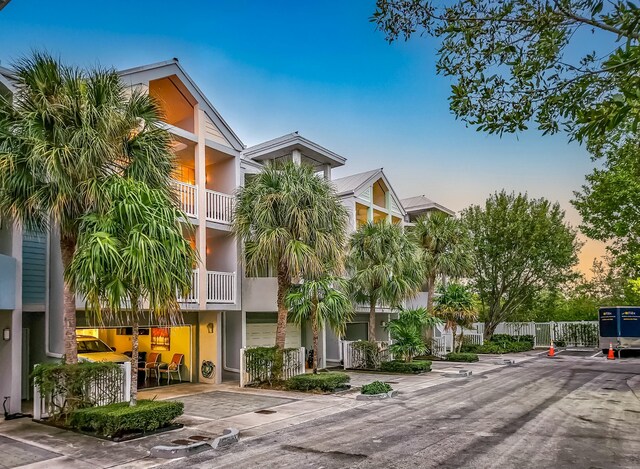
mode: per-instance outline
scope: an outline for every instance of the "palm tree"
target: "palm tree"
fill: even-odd
[[[311,167],[288,162],[280,165],[270,164],[237,193],[233,227],[235,232],[244,242],[246,271],[251,275],[255,275],[267,268],[275,269],[278,284],[277,297],[278,315],[275,344],[279,350],[284,350],[288,310],[285,299],[293,279],[318,278],[326,273],[326,265],[339,265],[343,255],[348,214],[336,196],[335,191],[329,182],[316,175]]]
[[[87,312],[92,315],[97,323],[112,322],[131,324],[133,331],[132,338],[131,405],[135,405],[137,400],[138,333],[140,313],[147,312],[154,321],[161,324],[173,324],[183,322],[176,295],[189,293],[193,267],[197,260],[197,254],[183,235],[183,228],[179,220],[187,219],[170,198],[162,191],[150,188],[147,184],[127,178],[115,176],[106,181],[103,192],[108,195],[108,205],[106,209],[86,215],[80,221],[79,234],[75,256],[66,273],[67,280],[79,294],[85,295],[87,303]]]
[[[352,236],[346,262],[350,278],[349,282],[351,294],[356,302],[369,305],[369,322],[368,335],[369,341],[375,341],[375,317],[376,305],[398,306],[403,300],[416,294],[422,284],[423,274],[415,245],[411,243],[405,234],[402,227],[385,220],[377,223],[371,222],[362,225]]]
[[[306,320],[311,322],[313,338],[313,373],[317,374],[318,348],[318,341],[319,329],[328,326],[335,331],[338,337],[343,336],[346,328],[346,323],[351,319],[353,312],[353,306],[348,296],[344,291],[346,284],[343,279],[326,276],[316,280],[306,280],[298,286],[294,286],[289,292],[286,298],[286,304],[290,311],[290,317],[294,323],[299,324]]]
[[[98,208],[105,197],[101,192],[104,180],[115,173],[145,182],[151,187],[170,193],[170,179],[174,158],[170,148],[170,135],[160,126],[158,105],[147,94],[126,88],[115,71],[95,69],[87,72],[63,65],[47,54],[34,53],[32,57],[19,60],[13,70],[17,90],[13,98],[0,98],[0,211],[2,215],[28,229],[42,231],[50,229],[59,235],[63,266],[66,270],[71,263],[76,249],[79,221],[82,216]],[[69,283],[64,284],[64,352],[67,363],[77,363],[75,294]]]
[[[449,277],[458,278],[468,273],[472,266],[471,248],[468,243],[468,237],[460,220],[441,212],[435,212],[430,215],[419,217],[410,231],[410,236],[420,249],[421,257],[424,268],[428,293],[426,309],[433,315],[435,286],[438,277]]]
[[[461,333],[460,348],[461,348],[463,340],[464,327],[469,327],[477,318],[477,311],[475,298],[470,290],[463,285],[455,283],[440,287],[439,295],[436,302],[435,311],[436,316],[445,321],[445,330],[452,330],[452,350],[455,350],[455,340],[458,325],[463,328]]]
[[[407,362],[411,362],[416,355],[420,355],[426,352],[427,346],[423,337],[423,330],[427,327],[432,327],[441,323],[440,319],[429,315],[426,309],[421,307],[412,309],[401,309],[397,318],[390,321],[387,325],[387,329],[391,336],[393,342],[390,347],[391,352],[396,356],[400,357]]]

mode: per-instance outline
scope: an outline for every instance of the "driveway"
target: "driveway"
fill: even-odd
[[[282,468],[436,468],[640,468],[640,436],[636,430],[640,425],[640,358],[610,362],[589,353],[560,355],[557,359],[538,358],[510,367],[502,367],[472,378],[454,378],[433,387],[403,391],[398,398],[368,404],[281,429],[263,436],[247,438],[225,451],[204,453],[185,460],[169,463],[166,467],[233,468],[277,467]]]

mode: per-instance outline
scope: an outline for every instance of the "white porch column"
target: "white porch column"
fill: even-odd
[[[197,104],[194,108],[195,127],[198,141],[196,146],[195,163],[195,171],[196,185],[198,189],[198,219],[199,225],[197,231],[196,245],[202,262],[199,267],[199,310],[205,310],[207,302],[207,277],[206,273],[207,269],[206,262],[207,257],[206,248],[207,241],[206,232],[206,176],[205,132],[205,125],[204,112]]]
[[[301,165],[301,153],[299,150],[295,149],[292,152],[292,161],[297,165]]]
[[[330,181],[331,179],[331,166],[328,164],[327,164],[323,166],[323,175],[326,180]]]

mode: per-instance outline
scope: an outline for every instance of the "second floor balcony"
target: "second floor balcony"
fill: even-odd
[[[234,202],[234,197],[231,195],[207,189],[204,189],[205,193],[205,219],[215,223],[230,224],[232,219]],[[188,216],[195,218],[199,218],[199,191],[201,190],[197,186],[178,181],[174,181],[174,185],[180,202],[181,208]]]
[[[206,275],[206,303],[215,304],[232,304],[236,302],[236,272],[205,271]],[[194,270],[192,276],[192,290],[186,297],[178,299],[182,303],[198,303],[200,298],[200,270]]]

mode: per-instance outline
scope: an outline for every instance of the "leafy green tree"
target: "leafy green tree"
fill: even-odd
[[[445,321],[445,329],[452,331],[452,350],[455,351],[456,339],[456,334],[458,326],[463,327],[459,344],[459,350],[463,343],[463,333],[465,327],[470,327],[477,318],[477,311],[476,302],[473,294],[470,289],[463,285],[455,283],[441,286],[436,303],[435,313],[437,317]]]
[[[78,293],[86,297],[87,313],[93,316],[97,323],[123,323],[132,326],[131,406],[137,405],[138,339],[140,313],[148,313],[154,324],[178,324],[182,322],[182,317],[177,299],[178,294],[186,295],[191,288],[192,272],[198,256],[183,235],[183,227],[180,221],[186,218],[164,191],[150,188],[147,184],[127,178],[115,176],[106,181],[103,192],[107,197],[108,205],[99,211],[83,216],[80,221],[76,253],[66,273],[67,280]]]
[[[573,204],[581,214],[583,222],[580,228],[588,236],[608,243],[608,249],[615,257],[616,262],[628,277],[640,277],[640,137],[633,138],[621,139],[621,144],[607,143],[597,146],[595,155],[605,157],[602,167],[594,170],[587,178],[586,184],[582,186],[582,190],[574,193]]]
[[[286,298],[286,304],[290,311],[289,315],[293,322],[299,324],[305,321],[310,321],[312,329],[313,343],[313,372],[317,374],[318,362],[318,344],[319,330],[327,326],[334,330],[339,338],[344,335],[347,323],[353,315],[353,306],[351,300],[345,292],[346,283],[343,279],[332,277],[323,277],[317,280],[304,280],[302,284],[292,287]]]
[[[126,88],[115,71],[98,69],[86,71],[66,66],[47,54],[34,53],[32,57],[19,60],[13,68],[16,90],[14,97],[0,97],[0,213],[27,228],[43,231],[48,229],[59,235],[63,266],[67,270],[73,259],[79,234],[79,221],[82,216],[97,209],[106,198],[102,191],[104,180],[114,174],[145,182],[153,188],[170,193],[170,176],[175,158],[170,149],[170,136],[160,125],[160,109],[147,94]],[[75,296],[71,284],[64,282],[64,352],[67,363],[77,363]]]
[[[637,72],[640,64],[640,9],[632,2],[591,0],[456,0],[451,2],[427,0],[376,0],[377,7],[371,19],[390,42],[401,38],[408,39],[415,34],[436,36],[440,41],[437,68],[439,73],[452,78],[450,105],[455,115],[471,125],[490,133],[516,132],[526,129],[532,120],[545,134],[565,130],[577,138],[597,136],[622,124],[636,129],[640,118],[640,76]]]
[[[415,295],[422,285],[424,275],[416,246],[409,240],[402,227],[385,220],[377,223],[371,222],[362,225],[351,235],[349,250],[346,261],[347,269],[350,275],[350,290],[355,301],[359,303],[366,303],[369,307],[369,320],[368,337],[369,341],[375,341],[375,318],[376,306],[385,306],[396,307],[404,300]]]
[[[497,324],[511,319],[520,306],[530,300],[536,292],[546,288],[552,290],[573,277],[572,267],[578,262],[576,252],[579,246],[575,230],[565,223],[564,214],[557,203],[553,204],[545,199],[530,199],[525,195],[502,192],[490,196],[483,206],[472,206],[463,211],[463,219],[470,233],[474,257],[474,264],[471,285],[478,294],[481,301],[485,325],[485,339],[491,339]]]
[[[471,250],[469,244],[469,239],[463,224],[460,220],[441,212],[437,212],[418,218],[410,232],[411,237],[419,247],[426,278],[428,296],[427,301],[427,310],[433,312],[434,297],[436,281],[439,277],[446,277],[459,278],[470,272],[472,265]]]
[[[390,347],[390,351],[397,357],[401,357],[405,362],[411,362],[414,357],[425,353],[428,348],[423,337],[423,330],[428,327],[432,327],[442,322],[439,319],[429,314],[426,308],[421,308],[411,309],[401,309],[397,318],[388,322],[387,327],[392,340]]]
[[[335,195],[335,190],[329,182],[316,175],[310,166],[291,163],[280,165],[269,165],[237,193],[233,229],[244,243],[246,271],[252,276],[268,267],[276,272],[278,284],[277,298],[278,316],[275,344],[279,350],[284,350],[288,310],[285,299],[294,279],[319,278],[327,272],[327,266],[339,266],[343,257],[348,217],[346,210]]]

